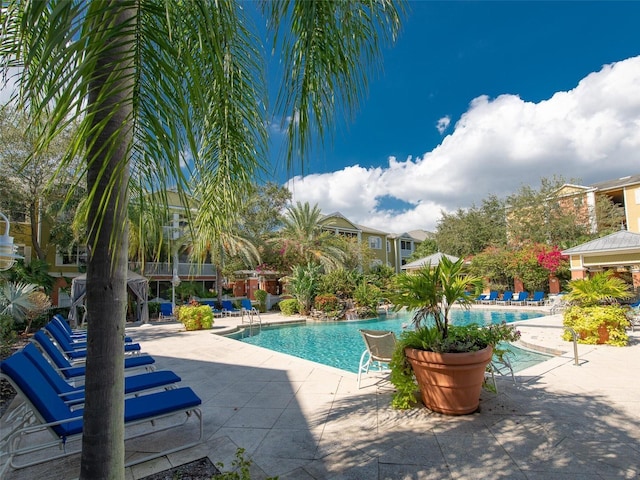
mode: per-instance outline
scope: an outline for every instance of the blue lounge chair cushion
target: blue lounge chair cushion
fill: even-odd
[[[71,378],[85,375],[85,366],[72,366],[62,353],[41,330],[34,334],[34,339],[51,359],[66,378]],[[125,358],[125,369],[147,366],[156,362],[150,355],[141,355]]]
[[[59,314],[53,315],[52,321],[56,322],[68,335],[71,339],[82,340],[86,340],[86,331],[78,332],[74,332],[71,328],[67,321]],[[128,336],[125,336],[125,343],[132,343],[132,338]]]
[[[51,426],[57,435],[63,438],[82,433],[82,419],[69,420],[84,415],[82,409],[72,411],[57,394],[38,369],[27,357],[23,352],[17,352],[3,362],[0,368],[18,387],[26,396],[47,423],[70,420],[69,422]],[[200,398],[188,387],[154,393],[125,400],[125,422],[147,419],[181,410],[187,410],[201,404]]]
[[[46,360],[33,344],[29,344],[21,350],[26,356],[38,369],[57,393],[62,396],[64,401],[71,405],[84,402],[84,386],[74,387],[68,384],[55,370]],[[181,378],[173,372],[169,371],[158,371],[125,377],[125,394],[131,394],[180,382]]]
[[[50,322],[44,327],[61,347],[63,351],[68,354],[70,358],[82,358],[86,357],[86,342],[71,342],[63,328],[59,326],[57,322]],[[137,343],[125,343],[124,346],[125,352],[140,351],[142,347]]]

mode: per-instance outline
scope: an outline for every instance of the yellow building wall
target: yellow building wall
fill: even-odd
[[[640,233],[640,185],[636,185],[632,187],[625,189],[625,199],[627,227],[628,232]]]
[[[356,230],[357,228],[351,223],[345,219],[340,217],[330,217],[321,221],[322,225],[327,228],[336,228],[350,230]]]
[[[370,246],[369,239],[371,237],[376,237],[380,238],[380,249],[370,248],[374,258],[379,261],[380,265],[387,265],[386,244],[386,240],[387,240],[385,235],[370,233],[362,232],[362,244]],[[364,266],[366,270],[369,266]]]
[[[596,266],[619,265],[627,265],[640,263],[640,252],[634,252],[636,253],[618,254],[598,255],[584,256],[583,261],[585,266]]]

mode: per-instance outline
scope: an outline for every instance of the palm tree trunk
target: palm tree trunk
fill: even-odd
[[[131,141],[131,119],[133,91],[133,57],[130,50],[135,43],[134,29],[129,28],[130,35],[124,41],[121,35],[119,45],[104,49],[99,56],[90,85],[89,111],[95,114],[93,125],[104,121],[108,122],[98,138],[92,136],[88,142],[88,168],[87,173],[88,191],[93,193],[90,200],[89,219],[89,258],[87,269],[88,352],[86,367],[86,390],[80,480],[124,479],[124,333],[127,299],[126,285],[128,240],[126,215],[127,187],[129,176],[128,158]],[[109,10],[93,28],[100,29],[117,28],[125,23],[133,25],[137,13],[132,3],[115,0],[109,6]],[[108,78],[116,71],[117,81]]]

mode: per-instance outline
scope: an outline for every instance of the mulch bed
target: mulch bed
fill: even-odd
[[[221,473],[215,466],[208,457],[205,457],[186,464],[145,477],[139,480],[208,480]]]

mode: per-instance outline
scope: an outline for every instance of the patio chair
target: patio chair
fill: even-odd
[[[51,321],[55,323],[59,326],[68,334],[67,336],[73,341],[86,341],[87,335],[87,330],[73,330],[65,318],[59,314],[53,316]],[[125,343],[132,343],[133,341],[131,337],[125,335]]]
[[[84,364],[72,364],[69,360],[63,353],[50,339],[41,329],[33,335],[33,339],[40,347],[66,379],[72,381],[78,377],[82,377],[86,374]],[[125,358],[124,366],[126,370],[140,368],[145,368],[148,370],[154,370],[153,363],[155,363],[155,359],[148,355],[138,355],[136,356],[130,356]]]
[[[49,322],[44,328],[60,347],[62,351],[72,359],[85,358],[87,353],[86,350],[86,342],[73,342],[67,337],[65,332],[54,322]],[[126,353],[138,353],[141,349],[140,344],[136,343],[124,343],[124,349]]]
[[[626,315],[629,322],[629,326],[634,333],[636,327],[640,327],[640,306],[633,306],[627,311]]]
[[[512,364],[508,357],[510,352],[505,352],[499,359],[495,354],[491,361],[487,367],[488,372],[490,373],[493,385],[496,393],[498,393],[497,382],[496,384],[495,374],[498,374],[502,376],[510,375],[515,386],[517,384],[513,369]]]
[[[222,312],[230,316],[239,315],[241,314],[241,310],[234,307],[233,303],[229,300],[222,300],[221,303],[222,308]]]
[[[545,304],[545,292],[543,291],[534,291],[533,295],[531,299],[526,300],[526,305],[540,306]]]
[[[482,301],[487,299],[489,295],[490,294],[479,294],[474,300],[476,304],[478,304],[482,303]]]
[[[383,364],[388,365],[390,363],[396,344],[396,337],[393,331],[383,331],[359,329],[365,344],[365,350],[362,354],[358,370],[357,384],[359,390],[361,387],[361,381],[362,373],[368,373],[371,366],[376,364],[378,371],[384,371],[389,369],[383,369]]]
[[[496,299],[496,304],[500,304],[509,305],[513,297],[513,292],[511,291],[504,291],[503,295],[501,299]]]
[[[84,386],[71,386],[52,365],[47,360],[34,344],[28,344],[22,350],[26,357],[35,365],[58,395],[66,403],[71,406],[78,405],[84,403]],[[161,388],[175,388],[175,384],[181,381],[181,378],[173,372],[169,371],[154,371],[125,377],[125,395],[138,394],[143,391]]]
[[[249,324],[253,323],[254,316],[257,316],[259,322],[261,325],[261,319],[259,311],[254,307],[250,299],[246,298],[241,300],[241,322],[244,323],[245,321],[245,316],[247,317]]]
[[[498,297],[498,292],[493,290],[480,302],[483,304],[495,304]]]
[[[160,305],[159,320],[163,321],[164,320],[175,320],[173,304],[164,302],[165,303],[160,303]]]
[[[20,351],[3,361],[0,370],[3,377],[7,379],[29,406],[29,410],[22,416],[15,419],[15,424],[6,439],[8,464],[17,469],[64,457],[79,451],[79,440],[83,431],[82,409],[74,410],[62,400],[34,364]],[[124,412],[125,432],[125,440],[148,435],[184,425],[194,414],[199,420],[199,436],[197,440],[176,445],[180,435],[172,436],[169,449],[136,457],[125,466],[143,462],[191,447],[201,442],[203,437],[203,423],[200,408],[201,400],[189,387],[182,387],[126,399]],[[55,446],[60,447],[48,456],[33,455],[37,451],[42,451]],[[43,439],[41,433],[45,429],[52,435],[52,440]],[[144,429],[139,426],[148,422],[152,428]],[[185,418],[178,421],[170,421],[176,418],[178,413]],[[18,461],[24,457],[24,464]]]
[[[511,302],[512,305],[524,305],[528,298],[529,294],[528,292],[524,291],[520,292],[519,291],[517,297],[514,297]]]

